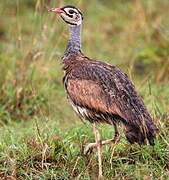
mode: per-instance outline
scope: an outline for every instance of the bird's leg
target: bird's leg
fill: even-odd
[[[103,176],[102,168],[102,164],[101,149],[101,144],[100,135],[98,129],[97,130],[96,125],[97,124],[93,123],[93,131],[95,135],[95,141],[97,145],[98,156],[99,170],[99,178],[102,178]]]
[[[114,137],[111,139],[106,140],[99,142],[102,144],[100,145],[105,145],[113,143],[117,143],[119,140],[119,133],[117,127],[118,126],[114,123],[113,122],[114,128]],[[84,150],[84,154],[87,154],[91,148],[96,148],[97,147],[97,143],[96,142],[94,143],[90,143],[86,145]]]

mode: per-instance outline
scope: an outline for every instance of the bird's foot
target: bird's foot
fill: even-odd
[[[97,147],[97,143],[90,143],[86,145],[85,144],[84,151],[84,155],[85,155],[92,152],[93,148],[96,148]]]
[[[90,143],[86,145],[84,149],[84,153],[85,155],[92,151],[94,148],[97,148],[97,143]],[[101,147],[103,145],[115,143],[115,144],[119,141],[119,137],[115,137],[112,139],[110,139],[102,141],[101,141],[100,145],[101,143]]]

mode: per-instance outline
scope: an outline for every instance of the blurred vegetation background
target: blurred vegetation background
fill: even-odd
[[[104,152],[104,171],[105,177],[110,178],[141,179],[158,178],[167,179],[169,166],[169,83],[169,0],[112,0],[108,1],[104,0],[94,0],[90,1],[80,0],[6,0],[0,2],[0,115],[0,178],[37,179],[58,179],[62,177],[69,179],[77,178],[82,179],[92,179],[97,177],[97,157],[94,153],[88,157],[82,156],[82,148],[85,143],[94,141],[90,125],[81,123],[69,106],[67,102],[62,83],[62,79],[63,73],[61,69],[60,60],[63,54],[68,38],[68,27],[55,15],[47,12],[47,7],[58,7],[69,4],[74,5],[80,8],[84,14],[84,20],[82,38],[82,50],[85,55],[116,65],[126,72],[135,85],[140,94],[143,98],[156,123],[160,130],[155,149],[148,147],[140,147],[136,145],[129,146],[123,137],[119,144],[113,147],[105,147]],[[111,137],[112,131],[111,127],[101,125],[100,130],[103,138]],[[113,155],[110,160],[111,153]]]

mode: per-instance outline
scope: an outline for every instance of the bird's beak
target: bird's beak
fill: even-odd
[[[56,14],[60,14],[64,12],[61,8],[52,8],[47,10],[49,11],[47,12],[55,12]]]

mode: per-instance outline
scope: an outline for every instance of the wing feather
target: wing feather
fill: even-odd
[[[97,111],[104,112],[108,112],[108,107],[109,107],[107,99],[104,92],[99,85],[94,82],[90,80],[78,80],[70,79],[67,84],[67,91],[69,96],[74,103],[79,106],[86,107],[90,109],[94,109]]]
[[[148,139],[150,144],[153,145],[155,135],[158,131],[157,127],[154,124],[151,117],[146,108],[142,100],[137,93],[134,86],[125,73],[124,73],[118,68],[99,61],[93,60],[83,56],[74,56],[69,59],[65,60],[63,68],[65,72],[64,83],[67,91],[68,97],[72,100],[70,101],[76,112],[84,114],[81,116],[86,118],[90,121],[101,121],[103,116],[104,121],[108,123],[110,119],[115,120],[118,118],[124,125],[124,129],[127,140],[132,143],[136,142],[140,144],[144,144],[146,138]]]
[[[104,113],[114,114],[118,115],[126,121],[126,123],[141,125],[143,116],[146,116],[151,119],[151,118],[144,105],[142,100],[137,94],[133,85],[126,75],[121,70],[116,67],[97,61],[91,61],[88,63],[84,63],[83,66],[79,66],[71,71],[71,73],[66,84],[66,88],[69,96],[73,102],[79,106],[86,107],[90,109]]]

